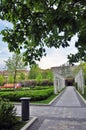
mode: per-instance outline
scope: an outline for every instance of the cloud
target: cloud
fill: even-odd
[[[56,66],[58,66],[64,63],[65,63],[66,59],[66,58],[61,56],[61,54],[57,54],[59,53],[56,54],[51,56],[47,56],[42,58],[39,64],[39,67],[45,69],[50,68]]]
[[[50,67],[58,66],[68,61],[67,60],[67,59],[65,55],[57,49],[53,49],[55,48],[51,49],[49,53],[46,57],[42,57],[41,61],[39,63],[39,67],[43,69],[52,68]],[[51,53],[50,54],[50,52],[51,52]]]

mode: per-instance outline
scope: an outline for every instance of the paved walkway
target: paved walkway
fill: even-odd
[[[75,87],[69,86],[71,87],[67,87],[63,94],[55,100],[56,101],[49,106],[48,105],[46,106],[30,106],[30,114],[31,116],[35,116],[38,117],[37,121],[27,130],[86,130],[86,105],[81,98],[77,93],[75,89],[73,88]],[[17,113],[20,114],[21,112],[21,106],[19,105],[15,106],[17,107]]]
[[[75,106],[81,106],[77,96],[76,95],[76,94],[73,87],[68,87],[65,92],[60,99],[56,104],[56,106],[72,106],[70,107]]]

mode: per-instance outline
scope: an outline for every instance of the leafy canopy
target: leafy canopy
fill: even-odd
[[[78,52],[75,56],[71,54],[68,58],[70,59],[70,62],[75,61],[79,61],[77,60],[81,59],[86,61],[86,47],[85,42],[86,44],[86,37],[85,39],[86,33],[86,0],[0,0],[0,19],[9,21],[13,24],[13,28],[8,28],[4,29],[1,33],[3,36],[3,41],[7,42],[10,51],[20,53],[21,49],[24,48],[24,54],[23,52],[24,59],[26,63],[28,62],[31,64],[35,62],[35,60],[40,60],[41,57],[46,54],[45,50],[45,46],[52,48],[51,47],[59,48],[60,46],[65,47],[69,46],[69,42],[74,35],[77,34],[78,36],[78,40],[76,44],[74,45],[78,48]]]

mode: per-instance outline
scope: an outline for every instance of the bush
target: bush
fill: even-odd
[[[9,130],[11,128],[12,128],[13,125],[17,123],[16,113],[16,109],[15,111],[14,107],[8,100],[4,99],[5,100],[0,99],[0,130],[6,130],[4,129]]]
[[[37,85],[40,86],[40,85],[43,86],[52,86],[53,84],[53,82],[49,80],[45,79],[46,80],[43,80],[39,82],[37,82]]]
[[[25,81],[21,83],[24,84],[25,87],[33,87],[37,85],[37,84],[36,80],[27,80],[29,81]]]
[[[21,82],[25,87],[29,87],[34,88],[36,86],[52,86],[53,85],[53,81],[52,81],[45,79],[43,80],[39,80],[41,81],[35,80],[30,80],[22,82]]]
[[[39,99],[39,101],[47,98],[53,94],[53,87],[48,87],[45,89],[39,90],[33,89],[35,90],[24,90],[16,91],[18,90],[12,91],[5,92],[7,91],[3,92],[0,92],[0,97],[5,98],[7,98],[11,101],[20,101],[20,98],[23,97],[31,97],[31,100],[34,101],[38,101]]]

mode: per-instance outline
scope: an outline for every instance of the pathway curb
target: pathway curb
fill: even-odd
[[[49,102],[49,106],[50,105],[59,97],[64,93],[65,89],[57,95],[53,100]]]
[[[76,90],[77,94],[79,94],[79,95],[85,104],[86,104],[86,101],[80,93]]]
[[[29,121],[28,121],[26,125],[19,130],[27,130],[37,119],[37,117],[31,117],[33,118]]]

